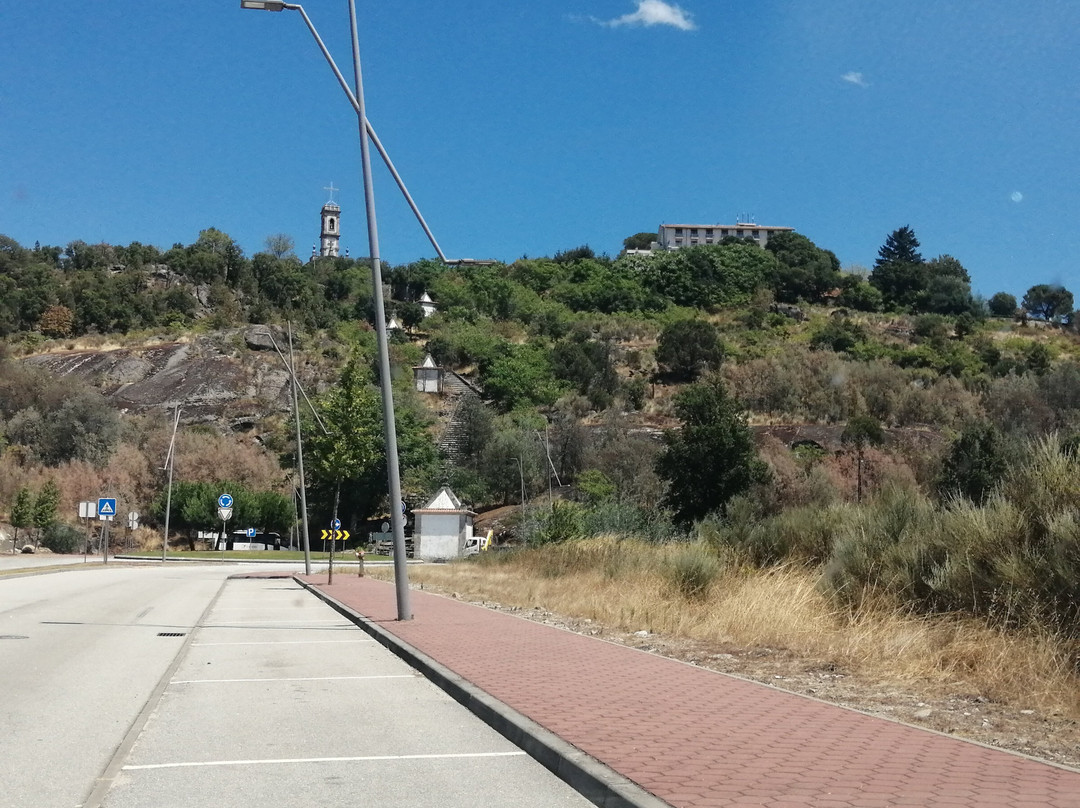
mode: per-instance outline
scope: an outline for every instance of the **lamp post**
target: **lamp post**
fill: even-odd
[[[164,525],[162,553],[162,563],[166,562],[168,543],[171,505],[171,496],[175,458],[175,441],[181,410],[177,405],[175,412],[173,429],[166,461],[166,465],[168,473],[168,483]]]
[[[398,620],[412,620],[408,583],[404,534],[404,516],[398,507],[401,500],[400,477],[386,325],[382,286],[381,266],[368,136],[369,125],[365,110],[354,0],[349,0],[356,91],[354,95],[338,69],[302,6],[277,0],[241,0],[241,8],[276,12],[286,9],[299,11],[350,100],[358,117],[364,193],[372,277],[383,411],[384,438],[387,462],[388,489],[394,540],[394,559]]]

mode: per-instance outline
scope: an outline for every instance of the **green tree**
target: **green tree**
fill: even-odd
[[[656,358],[659,365],[675,378],[687,381],[692,381],[705,372],[718,369],[723,360],[725,351],[716,327],[707,321],[699,319],[678,320],[666,326],[659,336]]]
[[[910,226],[904,226],[892,232],[886,239],[885,243],[879,250],[878,257],[875,262],[875,268],[891,263],[918,264],[924,261],[918,250],[920,244],[914,232]]]
[[[305,431],[305,459],[310,491],[309,506],[318,514],[317,519],[329,520],[340,485],[339,517],[346,524],[355,526],[356,522],[383,513],[389,507],[385,442],[383,430],[381,396],[372,384],[370,374],[357,358],[352,358],[346,365],[337,384],[315,403],[326,431],[310,421]],[[396,432],[403,493],[407,497],[428,486],[437,464],[437,452],[422,414],[422,406],[399,390],[395,394]]]
[[[1014,295],[1003,292],[998,292],[991,297],[988,303],[989,310],[992,315],[1000,317],[1012,317],[1017,312],[1017,301]]]
[[[1023,308],[1028,311],[1031,316],[1050,322],[1059,322],[1072,315],[1074,302],[1072,293],[1059,285],[1040,284],[1030,288],[1024,296],[1022,303]]]
[[[600,410],[610,405],[619,383],[619,378],[614,365],[611,346],[608,341],[592,339],[589,331],[583,328],[574,330],[565,338],[554,345],[551,352],[553,368],[557,377],[573,384],[580,394],[587,397],[594,408]]]
[[[678,305],[692,307],[710,307],[742,304],[749,300],[755,291],[775,275],[778,265],[777,257],[755,244],[741,241],[733,244],[691,246],[672,251],[658,252],[646,256],[638,255],[625,256],[616,263],[639,277],[645,287],[669,299]]]
[[[732,497],[747,490],[752,483],[763,480],[766,474],[765,467],[757,457],[753,437],[737,401],[729,395],[721,379],[714,376],[690,386],[677,396],[675,402],[676,413],[683,423],[680,429],[665,431],[663,450],[656,461],[656,474],[668,484],[662,503],[673,510],[676,521],[685,524],[698,520],[713,512],[723,512]]]
[[[861,503],[863,490],[863,475],[864,451],[867,445],[879,446],[884,442],[885,434],[881,424],[876,418],[868,415],[855,415],[849,419],[841,435],[841,443],[855,447],[857,455],[857,501]]]
[[[623,239],[623,246],[625,250],[646,250],[650,249],[652,243],[656,241],[658,237],[656,232],[640,232]]]
[[[884,305],[884,298],[880,290],[862,278],[856,275],[847,275],[842,282],[842,290],[837,302],[841,306],[865,312],[880,312]]]
[[[20,529],[28,529],[33,526],[35,513],[33,496],[27,487],[19,488],[12,506],[10,516],[12,525],[15,529],[13,539],[12,552],[15,553],[18,543],[18,533]]]
[[[881,248],[869,280],[883,295],[884,303],[887,308],[916,308],[921,296],[926,290],[928,275],[922,256],[918,251],[919,243],[912,228],[905,226],[890,234]]]
[[[308,421],[306,448],[309,487],[314,489],[321,507],[332,509],[340,485],[343,494],[339,506],[347,524],[350,518],[367,518],[376,508],[378,502],[385,498],[386,484],[377,482],[380,463],[385,454],[381,415],[381,400],[355,357],[347,362],[339,380],[317,403],[320,418],[326,429]]]
[[[38,532],[34,547],[38,546],[42,532],[56,521],[57,512],[60,500],[60,492],[54,480],[50,478],[42,487],[35,499],[33,509],[33,525]]]
[[[794,232],[780,232],[770,237],[765,249],[775,255],[779,263],[773,276],[772,283],[776,300],[788,303],[796,303],[800,301],[818,302],[824,294],[837,287],[841,280],[839,261],[832,252],[818,248],[808,237]]]
[[[994,425],[977,423],[966,427],[960,436],[953,444],[944,462],[937,487],[941,497],[962,496],[978,504],[984,503],[998,483],[1004,479],[1008,466],[1003,438]]]
[[[536,344],[508,345],[503,354],[497,357],[487,366],[481,368],[481,379],[486,393],[505,410],[512,410],[522,407],[553,404],[564,390],[554,375],[554,369],[547,352]]]
[[[410,302],[399,305],[398,314],[404,327],[411,332],[422,323],[425,318],[423,308],[417,303]]]

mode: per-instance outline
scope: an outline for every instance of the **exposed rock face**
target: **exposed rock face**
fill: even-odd
[[[276,353],[233,347],[220,335],[195,338],[192,342],[178,342],[109,350],[78,350],[41,354],[23,360],[62,376],[76,376],[96,387],[121,410],[141,412],[178,406],[183,407],[185,422],[218,422],[222,428],[245,428],[268,414],[288,410],[288,374]],[[267,338],[266,344],[272,351],[272,345]]]

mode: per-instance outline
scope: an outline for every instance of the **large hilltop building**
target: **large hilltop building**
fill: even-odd
[[[660,224],[657,241],[650,245],[652,249],[674,250],[686,246],[702,245],[718,243],[723,239],[729,237],[751,239],[757,242],[761,247],[765,247],[770,237],[778,232],[792,232],[794,228],[783,226],[765,226],[749,221],[732,224]]]

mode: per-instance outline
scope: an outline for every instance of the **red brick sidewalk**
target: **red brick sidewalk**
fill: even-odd
[[[906,806],[986,808],[990,806],[1080,808],[1080,773],[826,704],[639,651],[428,593],[412,591],[413,621],[397,622],[394,585],[343,575],[327,588],[324,575],[303,579],[512,708],[677,808],[716,806],[813,806],[817,808],[867,808]]]

